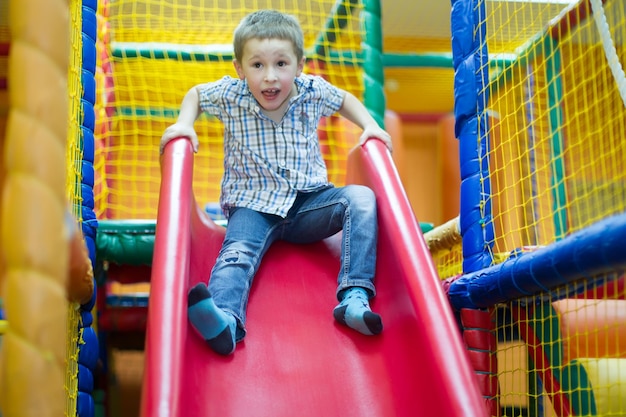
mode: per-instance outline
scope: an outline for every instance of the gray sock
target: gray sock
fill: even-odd
[[[365,335],[375,335],[381,333],[383,328],[381,316],[372,312],[369,305],[369,297],[366,290],[360,287],[354,287],[344,291],[342,300],[338,306],[336,306],[333,312],[334,318],[339,322]]]
[[[213,350],[218,353],[224,355],[228,355],[234,352],[235,348],[236,318],[232,315],[222,310],[216,306],[206,285],[200,282],[190,290],[188,294],[188,316],[190,321],[193,326],[202,336]]]

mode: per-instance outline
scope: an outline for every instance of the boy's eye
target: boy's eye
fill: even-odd
[[[261,64],[259,63],[255,63],[251,65],[254,67],[252,68],[260,68],[261,66]]]
[[[278,66],[281,67],[283,67],[287,65],[287,63],[283,61],[279,61],[281,62],[278,62]]]

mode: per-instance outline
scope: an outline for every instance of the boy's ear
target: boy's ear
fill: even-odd
[[[303,57],[298,65],[297,73],[296,76],[300,76],[304,68],[305,63],[306,61],[306,57],[303,56]]]
[[[233,64],[237,73],[238,77],[242,80],[246,79],[245,78],[245,76],[243,70],[241,66],[235,58],[233,61]]]

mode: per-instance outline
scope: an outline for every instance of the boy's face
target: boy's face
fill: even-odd
[[[276,39],[252,39],[247,41],[244,46],[241,62],[235,60],[234,65],[240,79],[246,79],[251,92],[265,111],[275,111],[284,108],[295,91],[294,79],[302,73],[305,57],[298,61],[291,41]]]

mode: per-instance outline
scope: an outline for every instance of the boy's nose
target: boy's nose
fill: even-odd
[[[265,74],[265,79],[268,81],[272,81],[276,79],[276,75],[274,70],[272,69],[268,69]]]

